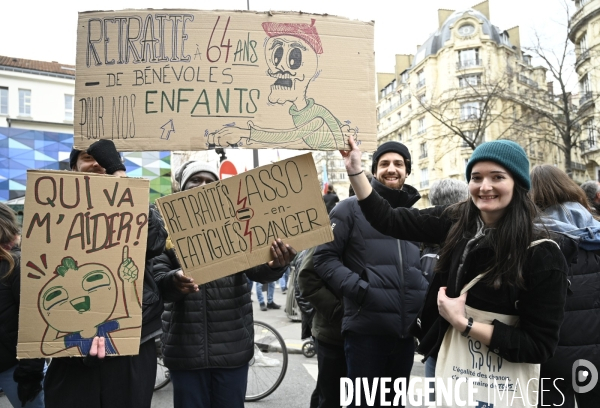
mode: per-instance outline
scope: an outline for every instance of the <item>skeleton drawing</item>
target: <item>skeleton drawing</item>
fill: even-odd
[[[106,354],[119,354],[110,336],[111,332],[131,328],[136,326],[129,314],[128,304],[139,303],[134,284],[138,276],[138,268],[128,254],[128,246],[123,248],[123,258],[118,268],[118,275],[122,285],[122,296],[127,316],[111,319],[117,305],[119,288],[111,270],[103,264],[91,263],[80,265],[71,257],[65,257],[55,271],[55,276],[46,283],[40,292],[38,300],[39,312],[47,324],[41,347],[43,354],[52,355],[76,346],[82,356],[88,355],[94,336],[105,337]]]
[[[318,62],[323,50],[319,35],[312,19],[311,24],[263,22],[262,26],[269,39],[265,42],[265,55],[268,68],[267,73],[274,81],[270,88],[269,103],[282,105],[291,104],[289,112],[295,127],[288,129],[275,129],[256,126],[252,121],[248,121],[248,127],[244,128],[228,125],[213,133],[208,134],[208,148],[221,147],[238,147],[246,144],[255,147],[271,147],[278,144],[289,144],[293,142],[303,141],[309,149],[334,150],[345,148],[347,138],[352,137],[357,138],[358,128],[350,128],[349,121],[342,123],[324,106],[320,105],[306,95],[309,86],[319,75]]]

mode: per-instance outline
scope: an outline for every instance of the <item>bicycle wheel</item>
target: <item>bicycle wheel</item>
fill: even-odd
[[[245,401],[257,401],[269,395],[276,390],[281,383],[286,373],[288,362],[288,352],[284,341],[280,334],[271,326],[262,322],[254,321],[254,355],[249,364],[247,387]]]
[[[157,369],[155,381],[154,391],[159,390],[167,385],[170,381],[170,373],[168,368],[164,364],[162,352],[162,344],[158,336],[155,340],[157,351]]]

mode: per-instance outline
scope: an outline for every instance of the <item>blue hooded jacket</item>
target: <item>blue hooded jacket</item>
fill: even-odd
[[[575,262],[569,265],[569,277],[571,293],[567,298],[565,305],[565,316],[560,332],[558,346],[553,357],[541,365],[541,378],[556,379],[563,379],[558,383],[567,388],[572,384],[573,364],[580,359],[585,359],[593,363],[596,367],[600,367],[600,320],[597,315],[600,308],[600,256],[598,255],[600,247],[600,223],[594,219],[588,210],[578,203],[574,202],[568,202],[553,206],[545,210],[542,219],[547,228],[574,238],[580,244]]]
[[[576,202],[566,202],[566,203],[555,205],[548,208],[543,212],[542,220],[546,227],[550,230],[562,233],[574,239],[578,242],[580,248],[590,251],[600,250],[600,222],[594,219],[590,212],[580,204]]]

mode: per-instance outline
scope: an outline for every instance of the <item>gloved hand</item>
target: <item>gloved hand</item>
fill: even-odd
[[[17,394],[19,399],[24,407],[26,403],[34,400],[42,389],[42,381],[44,376],[43,371],[39,370],[32,371],[19,366],[15,371],[13,375],[13,380],[18,383]],[[43,368],[43,362],[41,366]]]
[[[116,148],[112,140],[104,139],[100,139],[94,143],[88,148],[87,153],[91,155],[106,171],[107,174],[113,174],[119,170],[125,171],[126,169]]]
[[[18,383],[17,394],[18,392],[18,397],[22,404],[22,407],[25,407],[26,403],[34,400],[42,389],[41,379],[36,381],[22,381]]]

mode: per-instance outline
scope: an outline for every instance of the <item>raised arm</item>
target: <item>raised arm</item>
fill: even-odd
[[[419,242],[438,243],[443,242],[452,224],[451,219],[443,214],[446,207],[442,206],[429,208],[424,210],[400,207],[394,208],[373,190],[361,167],[361,152],[352,138],[348,139],[353,150],[340,152],[344,158],[347,172],[358,199],[358,203],[363,214],[372,227],[384,234],[399,239]]]

